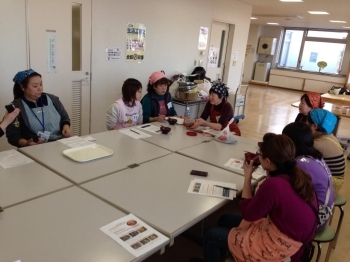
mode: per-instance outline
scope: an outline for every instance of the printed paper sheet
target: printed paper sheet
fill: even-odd
[[[225,163],[227,164],[223,165],[231,168],[236,169],[243,171],[243,166],[244,162],[243,160],[233,159],[235,158],[231,158]],[[266,173],[264,169],[260,166],[253,172],[253,178],[256,179],[260,179],[261,177],[266,175]]]
[[[199,179],[195,179],[191,181],[187,192],[190,193],[199,195],[203,195],[221,198],[228,199],[232,200],[236,196],[236,192],[238,191],[236,188],[236,184],[220,182],[218,181],[205,180]]]
[[[0,152],[0,166],[6,169],[22,165],[27,164],[33,162],[33,160],[22,154],[14,149],[11,150]]]
[[[56,140],[72,148],[89,145],[91,145],[96,144],[90,141],[94,141],[95,139],[89,136],[90,137],[82,138],[77,136],[73,136],[73,137]]]
[[[168,238],[151,227],[132,214],[129,215],[114,221],[109,224],[104,226],[99,229],[106,234],[118,243],[128,251],[136,257],[138,257],[146,253],[154,248],[163,244],[170,240]]]
[[[123,129],[118,130],[118,131],[135,139],[137,139],[151,137],[151,135],[149,135],[143,132],[138,129],[135,130],[134,128],[132,129],[123,128]]]
[[[149,124],[145,124],[143,125],[137,126],[138,129],[145,130],[152,133],[159,134],[161,133],[160,127],[158,126],[153,125]]]

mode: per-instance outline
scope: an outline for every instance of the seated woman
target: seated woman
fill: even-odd
[[[296,157],[297,165],[311,176],[312,182],[316,193],[319,206],[325,205],[329,207],[327,209],[329,216],[334,204],[335,197],[331,173],[327,165],[322,158],[322,154],[316,149],[314,147],[313,135],[310,126],[302,122],[298,123],[290,123],[283,129],[282,133],[290,138],[294,143],[296,150]],[[329,219],[323,219],[317,228],[317,232],[322,231],[325,227]]]
[[[142,107],[139,101],[140,101],[142,92],[142,85],[137,79],[130,78],[125,80],[122,87],[122,97],[113,103],[107,111],[106,120],[107,128],[108,130],[119,129],[136,125],[142,124],[143,118]]]
[[[143,123],[156,122],[163,122],[166,116],[176,116],[177,114],[173,105],[171,96],[168,89],[169,89],[170,80],[166,79],[164,72],[157,71],[151,74],[147,88],[147,94],[143,98],[141,102],[142,103],[143,117]]]
[[[232,214],[221,220],[220,227],[209,228],[204,237],[204,260],[212,262],[219,261],[230,251],[236,262],[247,261],[287,261],[288,256],[292,261],[299,261],[303,252],[302,243],[310,243],[314,237],[316,230],[318,205],[310,176],[296,165],[294,144],[286,135],[276,135],[261,143],[259,153],[259,158],[261,165],[267,172],[267,179],[262,183],[253,197],[251,181],[253,170],[253,160],[244,164],[244,182],[242,196],[239,204],[243,220]]]
[[[6,127],[13,122],[19,113],[20,111],[17,107],[15,110],[10,113],[6,112],[3,118],[2,122],[0,122],[0,136],[1,138],[4,134]]]
[[[196,119],[195,124],[190,128],[196,128],[200,126],[206,126],[216,130],[221,130],[225,128],[228,124],[230,120],[234,117],[233,109],[230,103],[226,101],[228,96],[228,89],[224,83],[214,83],[209,92],[209,100],[206,104],[200,118]],[[234,120],[229,127],[231,132],[235,132],[237,136],[241,135],[240,130]],[[208,117],[210,117],[210,121],[207,121]]]
[[[319,93],[313,92],[309,92],[301,96],[299,107],[299,112],[300,112],[297,116],[294,122],[306,122],[308,114],[312,109],[323,108],[325,103],[324,103],[323,99]]]
[[[334,186],[335,194],[337,194],[342,186],[344,181],[345,166],[345,162],[344,151],[336,137],[331,133],[335,127],[337,120],[336,116],[330,112],[326,110],[322,109],[316,109],[310,111],[307,121],[310,126],[313,133],[314,139],[314,147],[322,153],[323,157],[329,168],[332,174],[333,186]]]
[[[19,147],[29,146],[39,144],[43,142],[55,140],[71,136],[70,125],[70,120],[68,115],[58,97],[43,92],[43,88],[41,75],[31,69],[18,72],[13,79],[15,83],[13,88],[14,98],[13,104],[21,111],[16,120],[6,128],[6,135],[9,143],[14,146]]]

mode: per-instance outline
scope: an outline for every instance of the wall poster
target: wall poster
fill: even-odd
[[[219,52],[219,48],[215,47],[210,47],[209,49],[208,66],[211,67],[218,67],[218,60]]]
[[[112,47],[108,48],[107,46],[106,51],[106,61],[121,61],[122,55],[122,49],[117,47]]]
[[[206,50],[207,46],[208,36],[208,31],[210,30],[206,27],[200,27],[199,38],[198,45],[198,49],[201,50]]]
[[[47,69],[48,73],[56,73],[57,65],[57,49],[56,34],[56,30],[46,30],[47,34]]]
[[[127,25],[126,48],[125,55],[126,61],[133,62],[141,62],[144,60],[145,56],[145,46],[146,32],[146,28],[144,24],[136,23],[130,23]]]

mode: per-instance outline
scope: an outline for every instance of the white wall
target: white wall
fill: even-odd
[[[127,78],[132,77],[137,78],[143,85],[143,93],[146,92],[148,76],[154,71],[163,70],[170,79],[177,71],[191,73],[194,68],[193,64],[194,60],[204,59],[204,68],[207,62],[207,55],[201,58],[197,49],[200,26],[210,27],[213,19],[235,25],[235,33],[231,50],[239,52],[239,59],[235,66],[230,66],[228,74],[228,86],[236,88],[239,84],[240,76],[249,29],[252,6],[233,0],[179,0],[175,1],[169,0],[127,1],[117,0],[93,0],[92,13],[92,105],[91,132],[94,133],[106,130],[105,123],[105,113],[109,105],[119,97],[123,81]],[[145,59],[143,63],[122,62],[105,62],[105,47],[121,47],[125,51],[126,26],[129,22],[145,24],[147,32],[146,37],[146,44]]]
[[[258,58],[257,52],[259,37],[257,37],[261,34],[259,32],[260,28],[260,25],[255,25],[251,24],[249,31],[249,34],[247,44],[248,46],[249,44],[254,52],[250,52],[245,55],[245,58],[243,82],[248,82],[253,79],[253,75],[255,63],[256,62]]]
[[[0,122],[5,112],[4,106],[13,100],[13,84],[12,80],[16,72],[25,69],[27,65],[26,38],[25,9],[25,0],[13,0],[11,1],[0,1]],[[0,151],[12,148],[7,142],[6,136],[0,139]]]

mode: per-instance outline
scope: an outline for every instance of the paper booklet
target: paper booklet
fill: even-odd
[[[199,179],[195,179],[191,181],[187,192],[193,194],[210,196],[220,198],[228,199],[232,200],[236,196],[236,192],[238,191],[236,188],[236,184],[216,181],[207,180]]]
[[[244,162],[243,160],[233,159],[235,158],[230,158],[226,163],[224,166],[230,167],[230,168],[239,170],[243,172],[243,166]],[[258,179],[266,175],[266,171],[260,166],[252,173],[254,179]]]
[[[149,124],[143,124],[145,125],[136,126],[137,128],[141,130],[145,130],[152,133],[159,134],[161,133],[160,127],[158,126],[153,125]]]
[[[26,164],[33,162],[33,160],[17,151],[14,149],[11,150],[0,152],[0,166],[4,168],[5,169],[14,167]]]
[[[112,222],[100,228],[100,230],[106,234],[118,243],[124,248],[136,257],[141,256],[154,248],[168,242],[170,238],[168,238],[151,227],[132,214],[126,216]]]
[[[89,145],[91,145],[96,144],[90,141],[95,141],[95,139],[90,136],[83,138],[77,136],[73,136],[73,137],[66,138],[58,140],[57,141],[62,143],[72,148]]]

